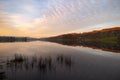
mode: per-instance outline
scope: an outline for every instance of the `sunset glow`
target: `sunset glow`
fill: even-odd
[[[83,32],[106,28],[113,27],[117,26],[118,28],[120,25],[120,0],[0,0],[0,36],[20,36],[39,37],[45,37],[57,35],[66,33],[77,32]]]

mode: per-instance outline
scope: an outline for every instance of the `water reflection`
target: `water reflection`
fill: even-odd
[[[69,67],[71,67],[72,63],[73,65],[71,58],[72,57],[64,57],[61,55],[60,54],[57,58],[58,63],[62,64],[60,65],[65,65]]]
[[[4,66],[8,67],[6,68],[12,70],[10,71],[15,71],[16,72],[18,70],[32,70],[36,69],[41,72],[44,73],[48,72],[49,71],[55,71],[55,69],[56,69],[61,65],[65,67],[65,68],[70,67],[68,68],[72,67],[73,63],[73,61],[70,56],[58,55],[55,57],[49,57],[51,56],[45,57],[38,57],[34,56],[32,57],[28,57],[21,55],[15,54],[13,59],[10,59],[6,61],[6,65]]]
[[[96,49],[100,49],[105,51],[116,52],[120,52],[120,43],[119,42],[113,43],[107,43],[93,42],[86,42],[72,41],[66,41],[62,40],[64,41],[50,41],[53,42],[58,43],[63,45],[74,46],[81,46],[88,47]]]
[[[111,52],[93,50],[95,49],[87,49],[84,47],[81,48],[77,47],[71,47],[58,44],[54,43],[46,42],[30,42],[28,43],[7,43],[5,44],[1,43],[0,50],[0,80],[68,80],[93,80],[120,80],[119,73],[120,75],[120,57],[119,59],[120,55],[118,54],[107,54]],[[101,53],[104,55],[96,55],[99,54]]]
[[[0,80],[5,80],[6,78],[5,72],[0,72]]]
[[[4,70],[2,69],[4,69],[2,63],[0,63],[0,80],[5,80],[6,79],[6,75]]]

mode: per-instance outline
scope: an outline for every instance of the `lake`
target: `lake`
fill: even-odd
[[[0,43],[0,80],[120,80],[120,56],[119,52],[103,51],[105,50],[93,48],[80,46],[72,46],[64,45],[56,43],[51,42],[39,41],[34,41],[32,42],[12,42]]]

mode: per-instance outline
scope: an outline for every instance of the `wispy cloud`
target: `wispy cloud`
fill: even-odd
[[[103,28],[116,25],[119,26],[120,26],[118,23],[120,20],[120,0],[14,0],[8,1],[10,0],[1,0],[0,2],[1,4],[6,6],[3,10],[3,11],[9,13],[6,16],[10,18],[11,27],[12,26],[16,26],[17,29],[26,33],[25,35],[27,36],[31,36],[40,37],[56,35],[74,31],[80,32],[78,31],[87,31],[96,29]],[[101,27],[98,27],[98,25],[101,25]],[[117,21],[117,25],[116,23]]]

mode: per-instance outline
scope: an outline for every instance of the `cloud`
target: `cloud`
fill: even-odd
[[[33,13],[35,10],[34,6],[30,5],[24,5],[23,8],[24,9],[29,12]]]
[[[3,3],[7,3],[7,10],[6,9],[2,9],[8,12],[7,13],[9,14],[5,16],[7,16],[10,18],[9,22],[11,25],[12,26],[17,26],[11,28],[16,28],[19,32],[19,35],[31,36],[38,37],[43,37],[48,36],[57,35],[70,32],[76,31],[78,32],[83,31],[87,31],[96,29],[109,27],[109,26],[119,25],[120,21],[120,0],[29,0],[11,0],[11,2],[5,2]],[[13,11],[11,10],[9,9],[13,9]],[[11,4],[15,3],[14,4],[14,5]],[[20,34],[21,31],[22,34]],[[116,23],[117,22],[119,23]]]
[[[22,25],[26,23],[27,22],[26,19],[21,15],[17,14],[15,15],[11,15],[9,16],[11,24],[15,25],[16,27],[18,25]]]
[[[120,1],[118,0],[113,1],[111,0],[102,0],[98,1],[94,0],[88,1],[90,0],[75,0],[77,1],[72,0],[66,1],[68,0],[51,0],[51,2],[48,7],[48,12],[46,14],[41,17],[34,20],[31,24],[33,24],[34,28],[33,26],[35,32],[39,32],[40,33],[45,34],[49,33],[49,35],[61,34],[78,30],[80,31],[85,30],[83,31],[91,30],[99,28],[100,27],[96,26],[94,25],[109,23],[116,22],[114,21],[120,20],[120,14],[119,16],[120,10],[119,12],[120,8],[119,5]],[[107,26],[108,28],[109,24],[108,24],[104,26],[100,26],[103,28]]]

